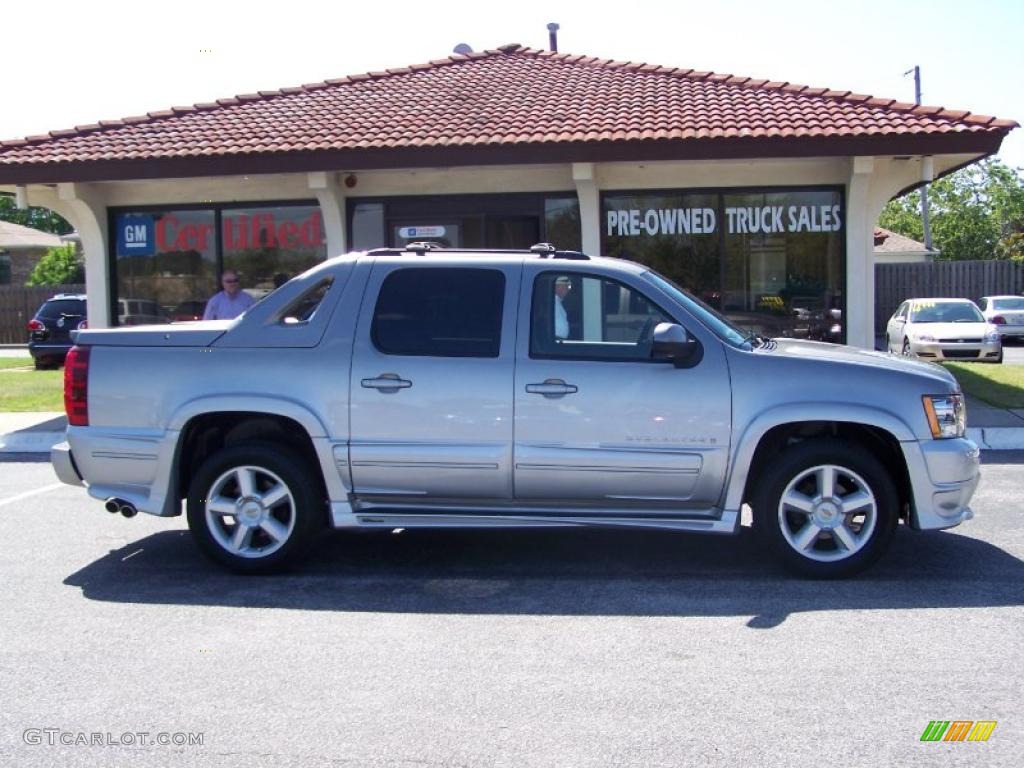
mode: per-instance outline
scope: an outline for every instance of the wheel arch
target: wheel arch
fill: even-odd
[[[908,425],[897,415],[871,408],[831,406],[811,410],[804,404],[767,411],[750,424],[738,442],[726,491],[725,509],[737,509],[750,498],[752,487],[768,460],[788,445],[804,440],[822,436],[833,436],[861,444],[881,458],[891,475],[899,493],[901,510],[912,502],[912,493],[906,461],[900,442],[916,439]]]
[[[325,500],[329,499],[324,468],[313,440],[323,436],[324,430],[318,419],[301,406],[271,399],[259,401],[229,398],[214,398],[204,401],[208,408],[191,408],[186,418],[175,417],[173,424],[179,432],[171,476],[172,486],[168,499],[182,500],[185,496],[193,475],[207,458],[221,449],[253,440],[267,441],[289,447],[312,469],[319,482],[319,490]]]

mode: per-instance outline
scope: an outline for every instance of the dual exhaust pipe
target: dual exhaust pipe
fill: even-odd
[[[114,498],[106,500],[105,509],[111,513],[116,513],[120,512],[125,518],[132,518],[139,512],[132,503],[122,499]]]

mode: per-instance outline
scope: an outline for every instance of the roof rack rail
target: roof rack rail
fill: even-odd
[[[560,251],[552,243],[539,243],[532,246],[529,250],[533,253],[538,254],[540,258],[553,258],[577,260],[589,260],[589,256],[577,251]]]
[[[403,250],[409,252],[423,252],[433,250],[442,250],[443,246],[438,243],[430,241],[416,241],[407,244]]]

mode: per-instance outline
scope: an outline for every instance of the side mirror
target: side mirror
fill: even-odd
[[[703,351],[699,342],[687,334],[686,330],[676,323],[659,323],[654,330],[651,356],[653,360],[670,361],[677,368],[689,368],[694,366],[702,360]]]

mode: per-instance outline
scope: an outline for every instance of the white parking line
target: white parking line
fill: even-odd
[[[61,487],[65,484],[62,483],[56,483],[11,497],[6,499],[0,500],[0,507],[3,507],[21,500],[34,496],[42,494]]]

